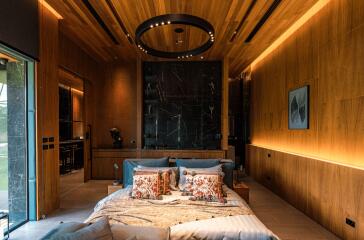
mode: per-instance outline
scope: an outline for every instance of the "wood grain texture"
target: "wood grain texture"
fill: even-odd
[[[229,68],[229,61],[227,57],[223,61],[223,65],[222,74],[223,72],[222,81],[222,92],[221,113],[221,131],[222,135],[221,142],[221,149],[228,151],[228,147],[229,127],[229,118],[228,114],[229,110],[229,72],[228,74]]]
[[[343,239],[353,239],[358,240],[364,238],[364,226],[363,222],[364,214],[364,207],[362,203],[364,198],[364,170],[333,163],[309,157],[282,152],[253,145],[247,145],[247,153],[246,158],[249,163],[248,171],[251,176],[310,217]],[[345,224],[345,218],[349,218],[356,222],[356,227],[353,228]]]
[[[316,15],[277,49],[255,67],[252,73],[251,88],[251,143],[258,145],[313,156],[341,163],[360,167],[364,167],[364,75],[364,52],[363,48],[364,36],[364,5],[355,0],[332,0]],[[288,130],[288,91],[305,85],[310,85],[310,102],[309,117],[310,126],[308,130]]]
[[[96,97],[95,122],[94,128],[95,134],[94,140],[95,144],[98,148],[103,147],[112,147],[112,139],[109,130],[114,127],[116,127],[121,131],[121,135],[123,138],[123,147],[130,148],[136,148],[137,132],[137,80],[136,62],[130,63],[120,62],[116,62],[104,65],[104,74],[103,81],[98,81],[96,84],[97,91],[95,97]]]
[[[37,65],[36,96],[36,102],[37,110],[36,117],[37,139],[37,157],[36,162],[37,170],[37,216],[38,220],[42,215],[47,215],[59,207],[59,151],[58,108],[58,28],[58,19],[50,12],[40,4],[39,8],[40,28],[40,48],[39,55],[40,61]],[[54,149],[43,150],[42,145],[42,138],[54,137]]]
[[[216,159],[222,159],[226,158],[225,151],[221,150],[142,150],[141,153],[141,157],[144,158],[159,158],[163,157],[178,158],[188,158],[207,159],[211,158]]]
[[[146,60],[159,60],[153,57],[140,53],[135,45],[129,43],[118,22],[119,17],[133,40],[136,28],[144,21],[152,17],[169,13],[184,13],[198,16],[207,20],[214,26],[216,34],[215,44],[208,52],[204,53],[205,59],[220,60],[227,56],[231,59],[230,76],[236,76],[246,67],[266,48],[313,5],[318,1],[316,0],[299,0],[293,1],[283,0],[250,43],[244,41],[273,2],[273,0],[257,1],[250,13],[242,24],[241,30],[237,33],[234,41],[230,42],[236,29],[246,13],[253,0],[177,0],[173,1],[167,0],[154,1],[134,0],[126,0],[120,1],[116,0],[104,1],[90,0],[90,2],[117,40],[119,41],[119,45],[114,44],[110,38],[99,25],[81,1],[75,0],[62,1],[56,0],[46,0],[49,4],[59,12],[64,18],[61,23],[62,32],[80,42],[83,48],[94,56],[104,61],[113,61],[117,59],[128,61],[139,56]],[[183,26],[184,32],[180,34],[175,33],[171,26],[165,26],[152,29],[142,37],[150,46],[160,49],[171,51],[176,51],[191,48],[201,44],[207,36],[203,32],[192,27]],[[118,16],[114,16],[107,2],[111,3],[116,10]]]
[[[92,170],[92,179],[106,179],[115,180],[114,170],[114,166],[115,162],[119,166],[118,175],[119,179],[122,179],[123,163],[124,159],[131,158],[136,158],[137,151],[135,150],[119,149],[121,150],[115,149],[93,149]]]
[[[210,150],[206,151],[202,150],[148,150],[126,149],[101,149],[93,149],[92,170],[92,179],[115,179],[114,174],[113,166],[116,162],[119,167],[118,176],[122,178],[122,164],[125,159],[130,158],[160,158],[164,157],[177,158],[181,158],[214,159],[225,159],[225,151],[219,150]]]

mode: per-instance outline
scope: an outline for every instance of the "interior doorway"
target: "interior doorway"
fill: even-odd
[[[59,148],[59,153],[60,189],[60,203],[62,208],[62,196],[83,184],[85,179],[84,174],[86,138],[85,107],[84,80],[75,74],[64,69],[59,69],[59,135],[60,141]]]

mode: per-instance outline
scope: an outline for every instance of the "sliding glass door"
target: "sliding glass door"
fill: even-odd
[[[27,121],[28,117],[27,104],[27,82],[29,62],[15,54],[14,55],[0,46],[0,211],[4,211],[9,212],[10,224],[10,228],[12,229],[28,220],[28,126]]]

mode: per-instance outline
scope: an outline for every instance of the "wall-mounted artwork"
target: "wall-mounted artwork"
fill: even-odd
[[[309,86],[306,86],[293,90],[289,92],[288,121],[289,129],[308,129],[309,127]]]

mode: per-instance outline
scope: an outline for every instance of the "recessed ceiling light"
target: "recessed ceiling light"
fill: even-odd
[[[202,59],[204,59],[204,56],[199,57]]]

